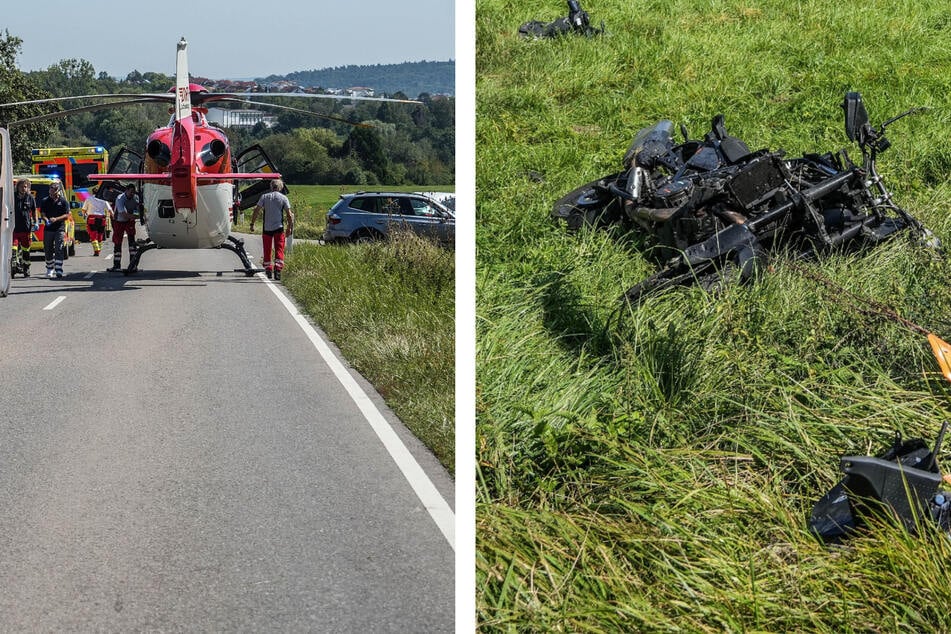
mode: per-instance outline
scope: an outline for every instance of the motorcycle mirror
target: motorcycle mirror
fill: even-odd
[[[881,124],[881,130],[883,131],[887,126],[904,117],[908,115],[922,113],[931,109],[927,107],[916,107],[908,110],[888,120]]]
[[[858,139],[860,131],[868,124],[869,119],[861,97],[860,93],[856,92],[848,92],[845,96],[842,106],[845,111],[845,127],[847,136],[851,142]]]

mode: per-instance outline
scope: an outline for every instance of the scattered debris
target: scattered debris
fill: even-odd
[[[856,248],[877,244],[909,229],[933,247],[940,246],[920,222],[895,203],[876,169],[876,157],[891,145],[884,133],[888,125],[923,108],[913,108],[883,123],[877,130],[870,125],[860,93],[849,92],[844,101],[846,135],[860,147],[862,163],[854,164],[845,150],[786,159],[784,151],[750,150],[745,143],[727,132],[722,114],[715,117],[705,138],[692,141],[682,125],[683,143],[674,144],[674,123],[665,119],[638,132],[624,157],[622,171],[581,186],[557,201],[551,215],[566,222],[569,228],[619,225],[644,231],[651,237],[663,268],[627,291],[622,299],[635,303],[645,294],[676,286],[697,284],[710,289],[732,279],[747,280],[763,269],[771,249],[792,248],[803,258],[834,249]]]
[[[944,531],[951,531],[951,491],[938,489],[941,484],[951,484],[951,475],[941,475],[938,457],[948,425],[945,421],[940,430],[934,448],[930,450],[925,440],[918,438],[904,441],[897,432],[891,447],[877,457],[849,456],[841,458],[841,467],[846,476],[815,504],[809,523],[810,531],[826,543],[835,543],[864,527],[870,517],[891,517],[899,520],[910,533],[917,534],[922,522],[932,521]],[[905,324],[926,334],[943,377],[951,382],[951,345],[936,335],[909,322]]]
[[[816,503],[809,522],[810,531],[827,543],[834,543],[863,527],[869,517],[893,517],[899,520],[910,533],[917,533],[921,522],[931,520],[947,531],[951,526],[951,492],[938,490],[943,481],[937,458],[948,424],[944,422],[934,448],[930,450],[925,441],[919,438],[903,441],[897,432],[892,447],[878,457],[846,456],[841,459],[841,467],[846,476]]]
[[[592,27],[587,12],[581,9],[580,3],[576,0],[567,0],[569,13],[567,17],[563,17],[549,23],[541,21],[529,21],[519,26],[519,34],[524,37],[538,38],[549,37],[554,37],[571,34],[582,35],[588,37],[604,34],[604,25],[602,20],[600,28]]]

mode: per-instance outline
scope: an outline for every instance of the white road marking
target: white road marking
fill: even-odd
[[[89,271],[84,277],[84,279],[89,279],[98,271],[94,270]]]
[[[343,386],[377,435],[454,551],[454,513],[423,470],[375,405],[323,339],[277,285],[265,279],[270,288],[302,329]]]
[[[66,299],[66,296],[59,296],[42,310],[51,310],[53,309],[64,300]]]

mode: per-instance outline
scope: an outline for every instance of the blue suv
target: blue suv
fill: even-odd
[[[326,227],[323,238],[325,242],[348,241],[356,242],[386,239],[393,228],[404,228],[443,244],[453,245],[455,238],[455,213],[431,198],[419,194],[395,192],[358,192],[344,195],[329,210],[326,217]]]

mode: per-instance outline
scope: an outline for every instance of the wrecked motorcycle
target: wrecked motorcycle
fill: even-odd
[[[582,186],[557,201],[551,216],[567,222],[568,227],[620,225],[644,230],[652,239],[662,268],[624,293],[623,300],[636,303],[645,294],[676,286],[698,284],[710,290],[728,281],[750,279],[767,262],[768,252],[787,248],[804,257],[837,248],[855,248],[879,243],[909,229],[936,246],[936,242],[918,220],[894,202],[876,168],[876,158],[891,145],[885,135],[886,126],[923,108],[910,109],[873,129],[859,92],[848,92],[843,102],[846,134],[861,149],[861,165],[853,162],[846,151],[787,158],[783,151],[758,150],[752,153],[743,141],[727,132],[722,114],[714,117],[710,131],[700,140],[691,140],[682,125],[683,142],[675,145],[673,123],[667,119],[639,131],[623,159],[623,170]]]

